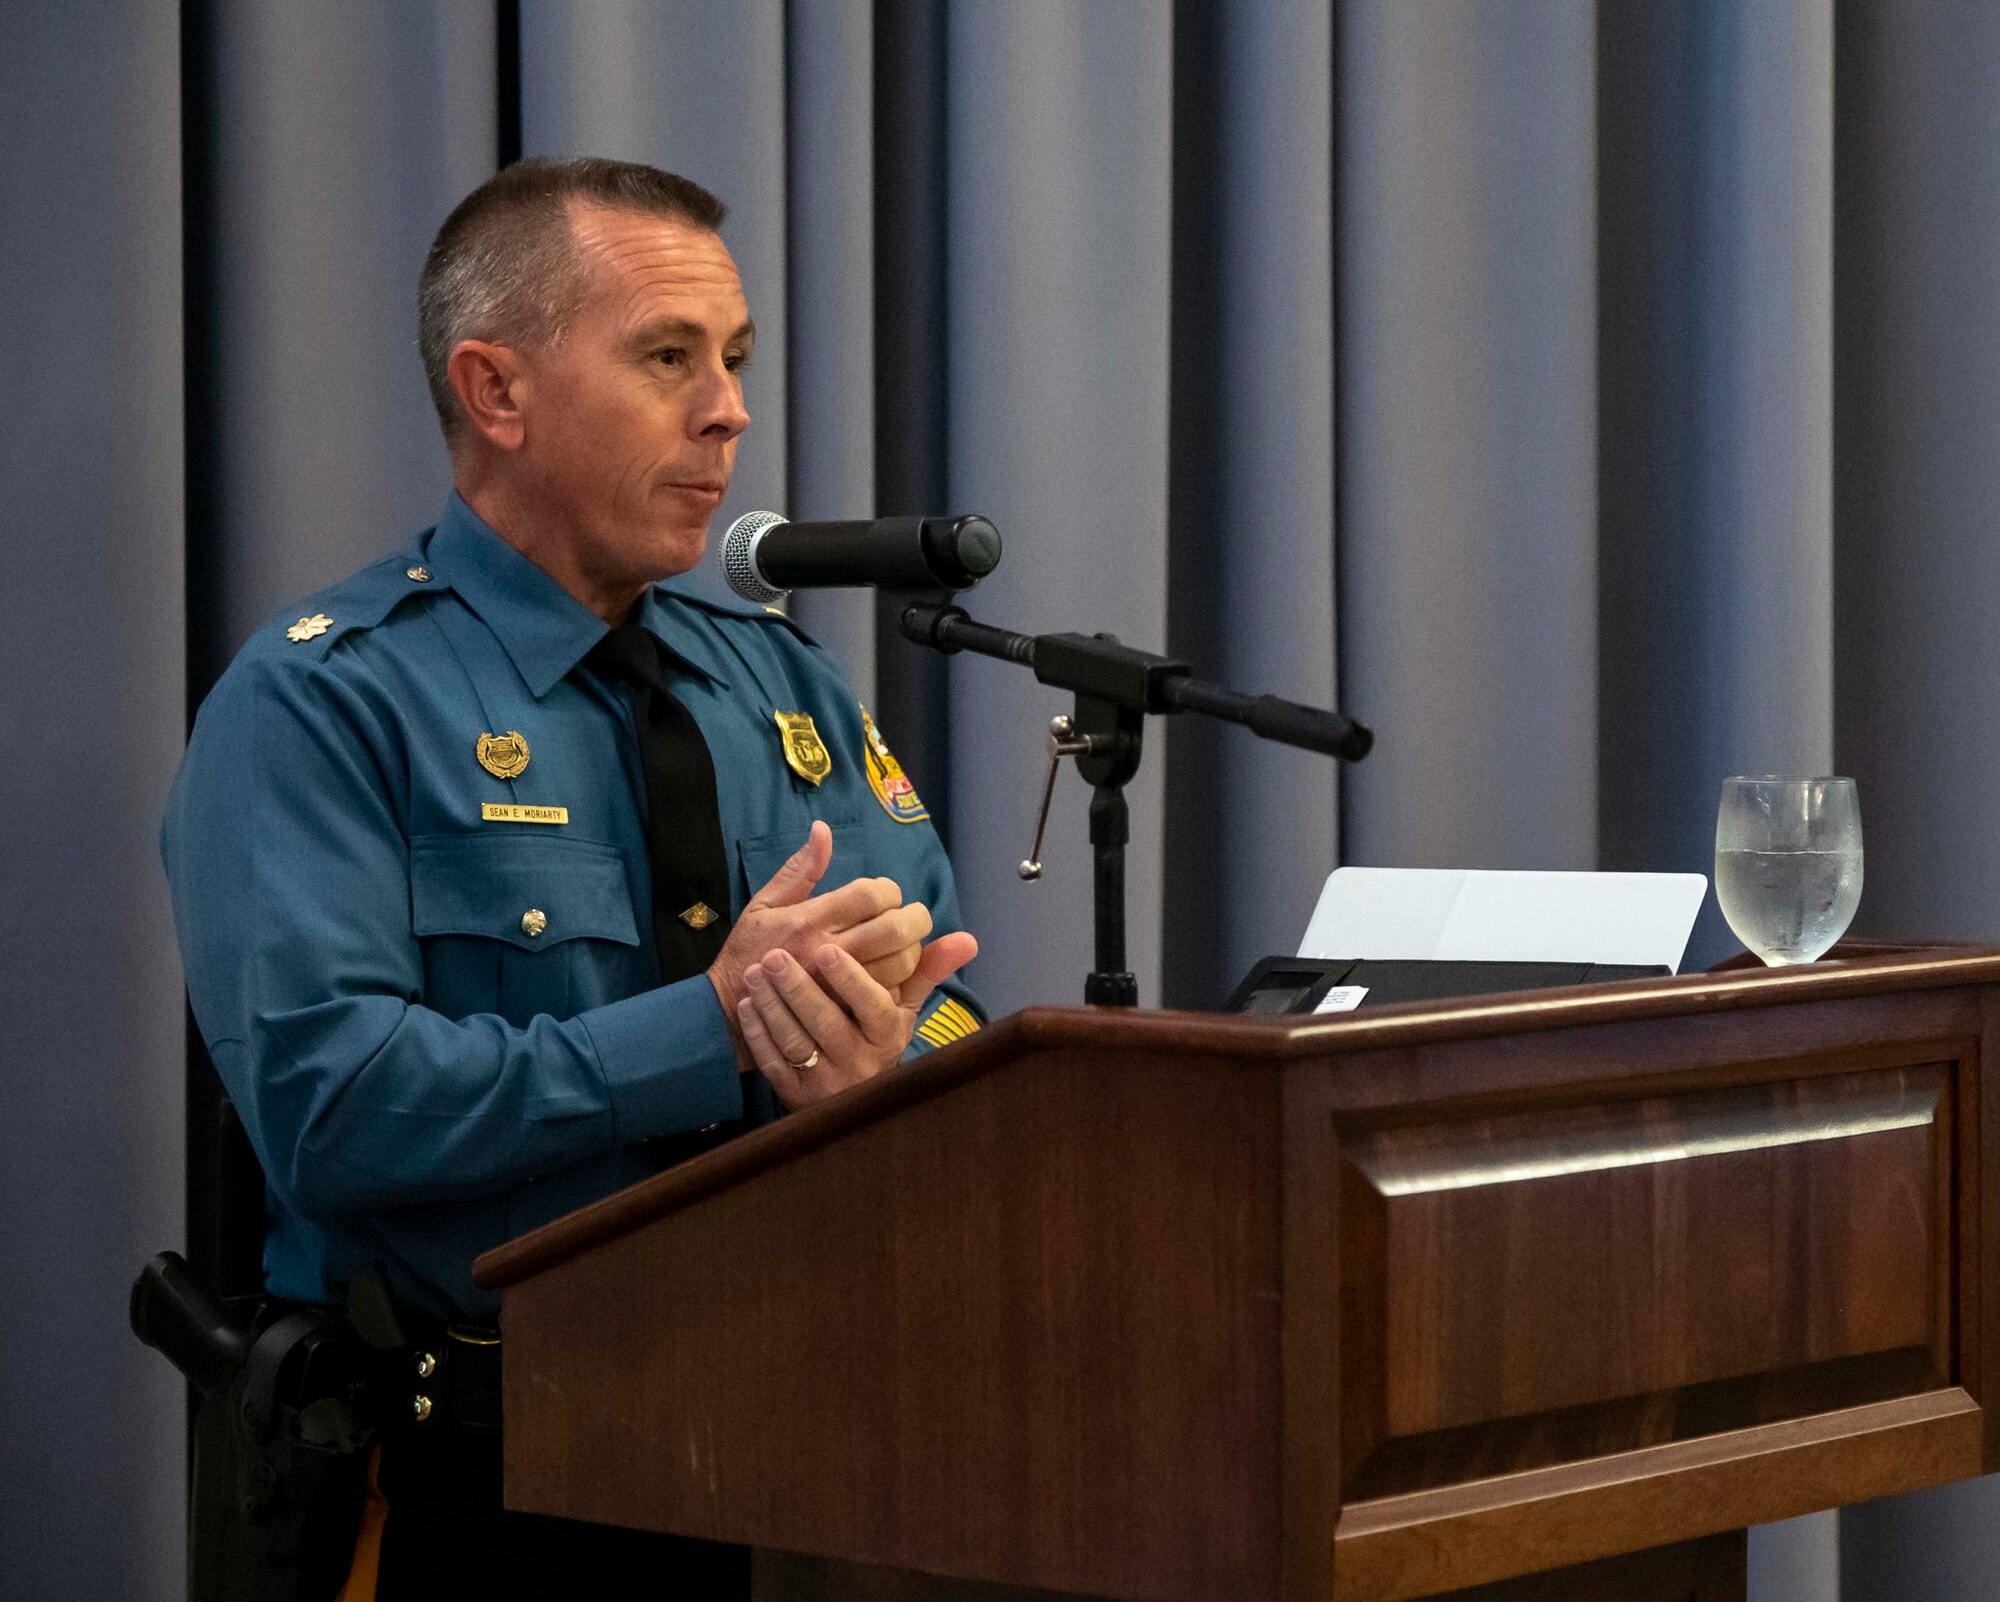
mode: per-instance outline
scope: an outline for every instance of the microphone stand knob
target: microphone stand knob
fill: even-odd
[[[1049,764],[1030,855],[1017,865],[1019,879],[1028,882],[1039,881],[1043,868],[1040,858],[1054,787],[1062,758],[1083,755],[1091,749],[1089,737],[1076,737],[1074,720],[1069,715],[1058,715],[1050,721],[1048,742]]]

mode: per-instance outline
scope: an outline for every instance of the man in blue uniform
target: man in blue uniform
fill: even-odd
[[[658,583],[696,565],[746,423],[740,378],[756,338],[714,198],[688,181],[629,163],[520,163],[473,192],[439,231],[420,285],[420,346],[452,453],[455,487],[435,528],[257,632],[204,704],[165,822],[164,848],[194,1014],[268,1176],[267,1285],[274,1297],[340,1306],[359,1267],[379,1261],[401,1303],[429,1327],[492,1325],[496,1304],[469,1277],[475,1254],[775,1114],[828,1095],[979,1027],[980,1007],[955,975],[977,948],[959,925],[950,869],[920,801],[829,658],[781,614],[693,598]],[[500,1513],[496,1418],[448,1416],[426,1396],[383,1448],[380,1595],[519,1595],[594,1573],[608,1596],[612,1568],[706,1597],[741,1588],[740,1554]]]

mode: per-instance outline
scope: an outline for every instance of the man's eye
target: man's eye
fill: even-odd
[[[733,373],[740,372],[752,365],[752,357],[747,353],[731,353],[724,358],[725,369]]]
[[[655,353],[655,359],[667,366],[678,366],[685,365],[686,359],[686,351],[681,348],[667,348]]]

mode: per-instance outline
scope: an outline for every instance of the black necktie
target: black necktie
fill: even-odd
[[[711,754],[691,712],[664,687],[661,647],[642,626],[630,624],[614,628],[592,651],[586,661],[602,678],[634,688],[633,708],[646,791],[646,841],[652,881],[652,922],[662,981],[668,984],[706,971],[720,951],[730,926],[730,881]]]

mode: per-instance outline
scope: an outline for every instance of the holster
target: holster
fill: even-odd
[[[132,1320],[136,1332],[175,1361],[203,1392],[195,1423],[189,1530],[189,1596],[207,1602],[332,1602],[348,1575],[366,1491],[367,1465],[394,1356],[362,1339],[347,1316],[327,1310],[265,1301],[240,1320],[196,1285],[174,1254],[161,1254],[133,1287]]]
[[[226,1602],[332,1602],[348,1574],[365,1494],[368,1450],[376,1431],[366,1419],[367,1367],[345,1321],[321,1311],[285,1310],[256,1336],[240,1380],[225,1391],[204,1398],[196,1417],[189,1539],[190,1596]]]

